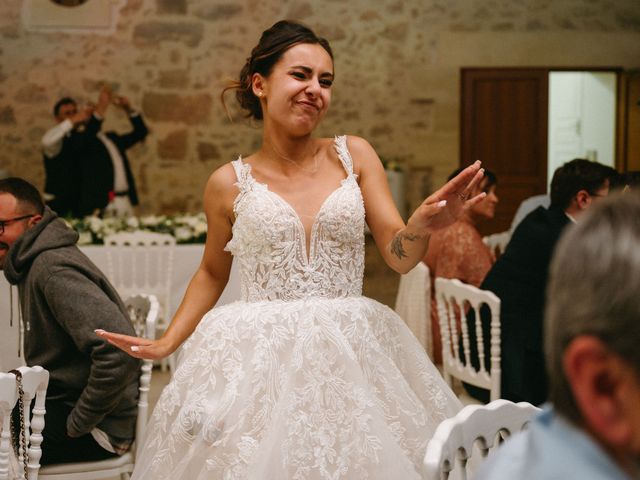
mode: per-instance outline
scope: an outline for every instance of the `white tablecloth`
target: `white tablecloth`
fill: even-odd
[[[6,371],[23,364],[22,358],[18,357],[18,310],[19,306],[17,288],[13,288],[13,326],[10,326],[10,289],[4,274],[0,273],[0,371]],[[172,289],[170,309],[172,317],[180,303],[190,280],[199,266],[205,245],[197,244],[195,245],[177,245],[175,250],[172,280]],[[219,300],[216,305],[221,305],[232,302],[240,298],[239,278],[236,270],[233,266],[229,281]],[[105,248],[101,246],[84,246],[80,249],[102,270],[106,272],[107,261]]]

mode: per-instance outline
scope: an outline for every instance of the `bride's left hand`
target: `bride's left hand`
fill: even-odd
[[[472,197],[471,196],[476,186],[484,176],[484,169],[480,168],[482,162],[478,160],[444,185],[425,200],[420,205],[408,220],[407,225],[425,231],[430,234],[437,230],[447,227],[457,221],[464,212],[485,198],[486,193],[482,192]],[[433,208],[440,205],[442,208]]]

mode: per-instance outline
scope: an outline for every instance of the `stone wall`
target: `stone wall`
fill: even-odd
[[[458,163],[459,139],[459,69],[463,66],[518,66],[531,65],[640,67],[640,3],[635,0],[489,0],[485,1],[403,0],[298,1],[250,0],[127,0],[113,35],[26,32],[21,19],[22,1],[8,0],[0,3],[0,168],[43,185],[39,138],[52,123],[51,106],[64,94],[86,101],[96,100],[100,83],[108,82],[140,108],[147,119],[152,132],[145,144],[131,153],[134,172],[140,184],[142,212],[200,211],[202,187],[211,170],[240,154],[247,155],[255,149],[260,139],[259,128],[241,119],[230,123],[218,98],[226,80],[236,75],[262,30],[281,18],[294,18],[306,22],[331,41],[336,55],[336,80],[332,107],[319,134],[347,133],[365,136],[383,157],[434,171],[431,184],[439,184]],[[127,129],[126,118],[114,109],[108,112],[107,128]]]

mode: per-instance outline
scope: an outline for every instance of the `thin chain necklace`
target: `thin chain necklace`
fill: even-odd
[[[304,167],[294,160],[290,158],[278,151],[276,147],[272,143],[267,143],[271,150],[279,157],[292,164],[293,164],[301,170],[308,173],[313,174],[317,173],[319,169],[319,162],[317,154],[319,149],[311,155],[314,160],[314,166],[310,169]]]

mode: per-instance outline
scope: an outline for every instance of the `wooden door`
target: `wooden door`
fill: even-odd
[[[618,154],[618,168],[623,171],[640,171],[640,71],[630,71],[623,74],[620,81],[621,91],[619,105],[619,117]]]
[[[508,229],[514,214],[521,201],[529,197],[546,192],[547,163],[548,69],[542,68],[466,68],[462,70],[461,95],[461,165],[467,165],[480,158],[484,166],[495,173],[498,179],[497,193],[500,199],[494,219],[479,226],[482,234],[500,232]]]

